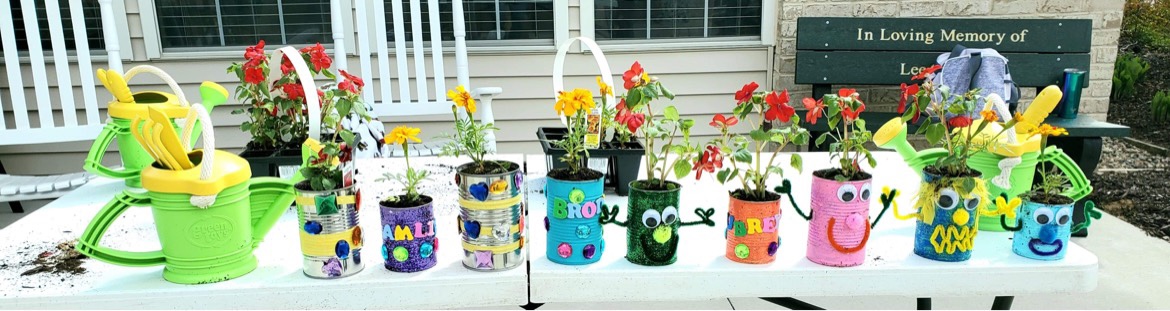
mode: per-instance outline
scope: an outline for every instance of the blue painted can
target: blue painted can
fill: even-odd
[[[1053,205],[1033,202],[1025,200],[1021,206],[1017,218],[1021,230],[1014,232],[1013,243],[1013,252],[1024,257],[1039,260],[1058,260],[1064,258],[1071,236],[1072,214],[1074,210],[1072,203],[1060,205]]]
[[[599,223],[603,203],[604,177],[595,180],[579,181],[566,181],[548,177],[546,183],[545,194],[547,202],[547,215],[544,221],[545,227],[548,231],[546,255],[551,262],[568,265],[584,265],[599,261],[604,250],[603,229]]]

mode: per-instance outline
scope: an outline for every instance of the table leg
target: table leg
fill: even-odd
[[[6,203],[10,206],[11,211],[14,213],[24,213],[24,210],[22,204],[18,201],[11,201]],[[0,161],[0,174],[7,174],[7,173],[3,165],[2,161]]]
[[[822,308],[794,298],[788,297],[759,297],[761,299],[786,308],[792,310],[825,310]]]
[[[544,303],[535,303],[529,302],[528,304],[519,306],[525,310],[535,310],[544,305]]]
[[[928,298],[917,298],[917,310],[932,310],[932,305],[931,307],[932,302],[931,298],[927,297]]]
[[[993,302],[991,310],[1010,310],[1015,296],[996,296]]]

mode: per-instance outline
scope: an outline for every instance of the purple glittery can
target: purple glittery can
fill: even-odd
[[[381,202],[380,207],[383,241],[381,251],[386,269],[397,272],[416,272],[428,269],[436,265],[437,246],[434,217],[431,198],[427,196],[420,196],[423,205],[410,207],[397,207],[391,202]]]

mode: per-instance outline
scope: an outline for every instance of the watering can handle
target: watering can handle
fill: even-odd
[[[102,164],[103,158],[107,151],[109,146],[118,134],[128,132],[129,128],[120,126],[112,122],[107,121],[105,126],[91,147],[84,163],[83,169],[100,176],[118,179],[123,179],[135,177],[140,173],[140,170],[123,169],[118,170],[107,167]]]
[[[293,47],[287,46],[277,49],[273,54],[273,58],[279,63],[285,58],[289,59],[292,64],[304,91],[305,103],[308,113],[307,117],[308,121],[308,137],[321,140],[321,125],[322,113],[320,104],[322,99],[318,97],[316,84],[313,79],[314,75],[302,58],[300,52]]]
[[[602,81],[613,88],[614,84],[608,62],[601,49],[592,39],[584,37],[574,37],[560,45],[554,60],[553,71],[553,99],[556,100],[560,91],[565,91],[563,79],[565,59],[569,49],[575,41],[580,41],[592,54],[601,74]],[[603,94],[610,108],[616,107],[617,101],[612,93]],[[561,120],[562,124],[568,124],[566,116],[561,116]]]
[[[1043,153],[1043,157],[1039,159],[1042,162],[1048,162],[1052,163],[1068,177],[1071,188],[1063,194],[1077,201],[1078,201],[1089,195],[1093,189],[1090,182],[1075,161],[1060,149],[1054,146],[1048,146]]]
[[[126,266],[150,266],[164,264],[165,258],[161,250],[144,252],[134,252],[111,249],[100,245],[100,241],[114,221],[119,218],[121,214],[133,206],[149,206],[152,202],[146,194],[140,194],[127,191],[123,191],[101,209],[91,221],[85,230],[77,245],[77,250],[84,255],[109,263]]]
[[[214,126],[206,109],[202,104],[198,104],[191,107],[185,119],[188,120],[183,128],[180,141],[185,142],[194,142],[199,132],[193,130],[196,123],[201,126],[203,137],[203,150],[201,162],[201,169],[200,180],[207,180],[211,177],[213,166],[213,156],[215,148]]]
[[[148,65],[139,65],[128,70],[125,74],[125,79],[128,83],[131,78],[140,73],[149,73],[155,75],[166,83],[171,89],[171,90],[178,99],[179,103],[182,107],[186,107],[190,106],[182,90],[174,79],[164,71],[156,67]]]

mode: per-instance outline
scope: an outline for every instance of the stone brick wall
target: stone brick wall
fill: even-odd
[[[1092,61],[1089,87],[1082,96],[1081,112],[1103,121],[1108,110],[1111,79],[1120,31],[1124,0],[952,0],[948,1],[928,0],[898,0],[876,1],[852,0],[778,0],[779,4],[778,43],[775,58],[773,88],[788,88],[795,99],[811,95],[811,86],[794,84],[795,64],[796,18],[804,16],[870,17],[1009,18],[1066,18],[1091,19],[1093,26],[1091,56]],[[893,111],[897,105],[898,87],[881,87],[849,86],[859,88],[870,109],[877,111]],[[1035,88],[1022,89],[1021,106],[1027,105],[1035,94]]]

